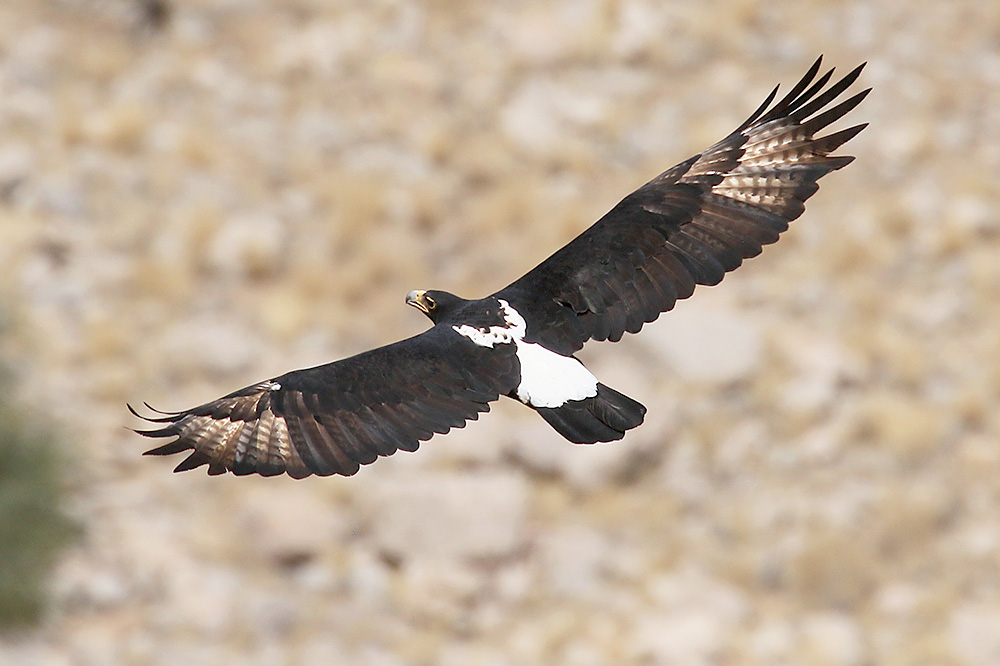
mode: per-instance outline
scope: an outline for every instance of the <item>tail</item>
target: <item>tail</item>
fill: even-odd
[[[599,383],[597,395],[586,399],[568,402],[558,408],[535,408],[538,413],[558,432],[570,442],[583,444],[615,441],[622,438],[627,430],[634,428],[642,423],[646,409],[642,404],[604,385]]]

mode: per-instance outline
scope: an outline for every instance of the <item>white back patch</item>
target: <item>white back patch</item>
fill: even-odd
[[[597,392],[597,379],[583,364],[573,357],[560,355],[536,343],[526,343],[521,340],[516,340],[517,354],[521,369],[521,380],[517,390],[518,399],[525,403],[534,407],[560,407],[568,401],[577,400],[595,396]]]
[[[569,401],[592,397],[597,394],[597,379],[583,364],[573,357],[560,355],[536,343],[527,343],[523,341],[526,331],[526,321],[506,300],[498,299],[504,314],[505,326],[492,326],[484,330],[469,325],[453,326],[455,331],[480,346],[492,348],[497,344],[515,343],[522,376],[516,392],[519,401],[534,407],[558,408]]]

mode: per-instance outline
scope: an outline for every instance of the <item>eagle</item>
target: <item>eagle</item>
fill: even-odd
[[[617,342],[692,295],[696,285],[714,285],[777,238],[804,210],[804,202],[817,191],[819,178],[852,162],[855,157],[831,154],[867,126],[862,124],[817,137],[822,130],[855,108],[870,93],[871,87],[842,100],[842,95],[860,76],[864,63],[832,84],[833,68],[818,77],[823,57],[776,103],[777,85],[748,119],[721,141],[660,174],[624,198],[603,217],[518,280],[484,298],[470,300],[440,290],[413,290],[405,302],[423,312],[434,325],[421,334],[338,361],[269,378],[191,409],[166,413],[143,404],[152,412],[145,416],[127,404],[132,414],[155,425],[136,432],[147,437],[173,439],[145,453],[157,456],[189,452],[174,469],[179,472],[207,465],[208,474],[319,476],[356,474],[360,467],[399,450],[414,452],[421,442],[475,420],[503,395],[534,410],[565,439],[580,444],[616,441],[643,422],[646,409],[641,403],[601,383],[574,355],[590,340]]]

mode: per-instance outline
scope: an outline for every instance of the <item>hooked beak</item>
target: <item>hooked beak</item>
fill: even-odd
[[[406,304],[414,307],[420,310],[426,314],[429,314],[429,308],[425,300],[426,290],[413,290],[406,295]]]

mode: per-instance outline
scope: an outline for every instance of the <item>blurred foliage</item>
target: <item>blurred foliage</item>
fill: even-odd
[[[29,627],[39,622],[45,609],[49,574],[63,549],[74,537],[79,528],[61,511],[65,490],[61,482],[62,462],[57,440],[51,432],[12,401],[14,381],[9,374],[0,370],[0,630]]]

